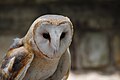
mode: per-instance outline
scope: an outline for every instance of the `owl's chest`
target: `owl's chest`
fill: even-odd
[[[57,67],[59,59],[52,60],[48,60],[36,58],[34,59],[33,60],[33,61],[30,66],[23,80],[44,80],[52,75],[55,71]]]

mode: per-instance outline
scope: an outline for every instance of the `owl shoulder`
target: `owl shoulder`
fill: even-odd
[[[21,47],[22,45],[23,47],[23,38],[15,38],[13,41],[12,45],[10,46],[9,50]]]

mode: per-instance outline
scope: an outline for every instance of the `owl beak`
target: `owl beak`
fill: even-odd
[[[54,40],[53,43],[52,48],[53,46],[54,52],[54,53],[58,53],[57,52],[59,49],[59,40]]]

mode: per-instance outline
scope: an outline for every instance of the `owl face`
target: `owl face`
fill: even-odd
[[[41,22],[41,23],[37,25],[36,29],[34,31],[34,40],[36,44],[36,45],[41,52],[45,55],[50,58],[59,58],[66,50],[69,46],[72,40],[72,31],[70,22],[64,21],[66,22],[62,22],[56,25],[57,24],[52,24],[52,23],[48,21],[45,21]]]

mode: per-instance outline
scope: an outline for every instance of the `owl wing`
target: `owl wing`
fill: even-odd
[[[67,80],[69,73],[69,72],[71,65],[71,58],[70,53],[68,48],[67,50],[62,56],[60,59],[57,69],[53,75],[47,79],[45,80]]]
[[[12,50],[8,51],[8,52],[4,59],[3,60],[3,61],[0,68],[0,80],[22,80],[24,77],[26,72],[29,67],[31,62],[32,62],[34,55],[33,54],[29,54],[29,52],[23,47],[19,47],[21,48],[16,48]]]
[[[23,38],[15,38],[11,46],[10,45],[10,50],[13,49],[18,48],[22,46],[23,46]]]

